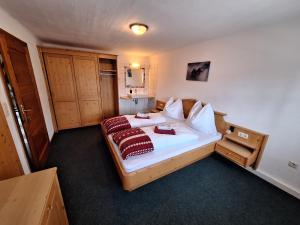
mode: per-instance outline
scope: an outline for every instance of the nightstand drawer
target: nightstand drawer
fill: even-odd
[[[237,154],[229,149],[228,149],[225,147],[224,147],[217,143],[216,148],[215,150],[220,154],[229,159],[235,162],[240,165],[245,166],[246,166],[247,160],[248,159],[244,157],[238,154]]]

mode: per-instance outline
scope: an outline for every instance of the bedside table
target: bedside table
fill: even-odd
[[[268,135],[262,134],[252,130],[235,125],[229,124],[231,132],[230,134],[226,134],[221,141],[217,142],[215,149],[217,153],[238,164],[245,167],[249,166],[253,166],[256,168],[259,160],[262,153],[268,137]]]
[[[159,112],[163,110],[165,105],[165,102],[158,100],[156,100],[156,103],[155,108],[150,110],[151,113],[155,113]]]

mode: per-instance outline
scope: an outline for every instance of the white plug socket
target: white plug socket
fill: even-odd
[[[249,135],[243,132],[240,132],[239,130],[238,135],[240,137],[246,139],[248,139]]]
[[[290,161],[288,162],[288,166],[289,166],[294,169],[297,169],[298,165],[296,162]]]

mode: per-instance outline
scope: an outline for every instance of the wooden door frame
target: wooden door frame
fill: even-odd
[[[48,77],[43,54],[43,48],[39,46],[37,46],[40,61],[43,73],[44,80],[45,82],[47,95],[50,109],[51,114],[51,118],[55,134],[56,133],[58,132],[58,127],[55,113],[54,108],[53,101],[51,93],[50,88]]]

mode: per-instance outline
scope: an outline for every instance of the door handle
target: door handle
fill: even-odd
[[[20,106],[22,113],[29,112],[32,110],[30,109],[25,109],[23,105],[21,104]]]
[[[25,109],[22,103],[20,106],[20,107],[22,114],[24,118],[24,120],[26,123],[30,121],[30,118],[26,115],[28,114],[26,113],[31,111],[31,109]]]

